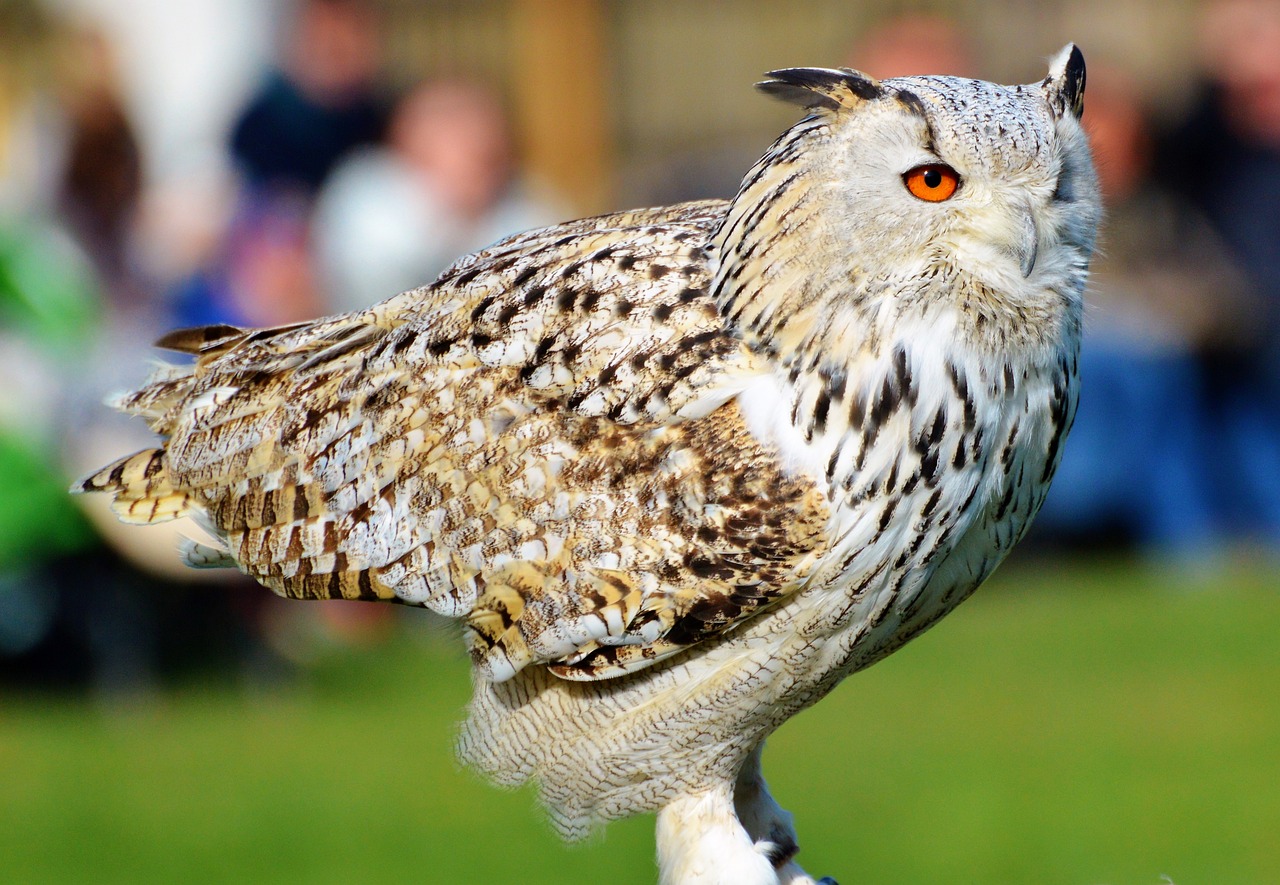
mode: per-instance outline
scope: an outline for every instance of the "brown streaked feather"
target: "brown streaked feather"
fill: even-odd
[[[188,354],[198,355],[217,348],[227,342],[243,338],[246,333],[243,328],[227,324],[215,324],[205,326],[185,328],[170,331],[154,342],[155,347]]]
[[[359,313],[271,331],[188,330],[165,344],[202,355],[189,372],[168,375],[123,401],[167,438],[163,480],[192,499],[218,528],[239,567],[285,597],[407,600],[467,620],[476,664],[491,678],[504,679],[531,663],[550,663],[567,679],[595,679],[626,673],[724,631],[798,588],[826,526],[825,500],[809,483],[790,480],[747,431],[731,396],[758,369],[750,352],[723,327],[708,288],[707,241],[724,214],[724,203],[709,202],[588,219],[513,237],[454,265],[431,287],[408,292]]]
[[[837,69],[802,67],[769,71],[767,80],[756,83],[757,90],[786,102],[813,109],[832,111],[863,101],[875,99],[884,93],[884,88],[878,80],[864,73],[847,68]]]
[[[130,524],[154,524],[189,515],[198,504],[189,494],[172,486],[166,464],[166,455],[163,449],[149,449],[123,458],[80,480],[71,487],[74,492],[106,492],[112,495],[111,507],[121,521]]]

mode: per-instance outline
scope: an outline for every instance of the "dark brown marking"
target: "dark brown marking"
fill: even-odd
[[[894,490],[898,481],[901,459],[896,457],[890,468],[890,471],[886,479],[884,489],[887,494],[891,494]]]
[[[580,292],[574,286],[565,285],[561,289],[557,297],[556,305],[557,309],[563,312],[568,312],[574,309],[575,302]]]
[[[922,517],[927,520],[932,516],[938,505],[941,499],[942,489],[935,489],[929,498],[926,502],[924,507],[921,512]]]
[[[828,391],[824,388],[819,393],[814,408],[812,428],[810,436],[814,433],[820,433],[825,430],[831,401]]]
[[[543,363],[555,344],[556,340],[555,336],[551,335],[545,335],[539,341],[536,347],[530,364],[535,365]]]
[[[922,458],[921,461],[920,472],[925,480],[927,485],[931,485],[935,484],[939,476],[938,470],[939,464],[939,452],[937,448],[929,450]]]
[[[484,269],[482,265],[477,263],[461,273],[453,280],[454,285],[461,287],[468,286]]]
[[[470,317],[472,322],[476,322],[480,320],[483,315],[497,299],[497,293],[491,293],[480,300],[471,312]]]
[[[496,317],[498,324],[505,326],[520,312],[521,306],[512,302],[503,307]]]
[[[397,355],[401,355],[407,351],[415,342],[419,333],[413,329],[405,329],[398,336],[392,348],[393,352]],[[440,342],[435,342],[432,346],[431,350],[438,355],[444,351],[435,351]],[[452,344],[452,340],[445,343],[445,351]]]
[[[310,514],[309,506],[304,493],[302,489],[295,489],[292,507],[292,521],[300,521],[307,518]]]
[[[865,413],[866,405],[861,394],[856,394],[851,398],[849,410],[849,423],[852,428],[861,428],[865,420]]]
[[[871,428],[877,431],[897,408],[900,403],[901,391],[895,384],[892,376],[886,375],[878,395],[872,407],[870,415]]]
[[[260,516],[261,524],[272,524],[277,522],[275,502],[275,494],[274,490],[268,490],[263,495],[263,501]]]
[[[881,514],[878,526],[877,537],[886,530],[892,519],[900,500],[897,496],[891,496],[888,500]]]

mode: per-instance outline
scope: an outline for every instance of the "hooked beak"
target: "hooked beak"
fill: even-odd
[[[1024,278],[1029,277],[1034,269],[1037,259],[1039,240],[1039,232],[1034,215],[1030,207],[1022,207],[1019,212],[1018,228],[1008,250],[1013,258],[1018,261],[1020,269]]]

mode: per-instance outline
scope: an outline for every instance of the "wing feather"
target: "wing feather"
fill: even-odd
[[[706,244],[725,204],[708,202],[601,217],[518,235],[457,263],[432,284],[358,313],[274,330],[189,330],[166,337],[165,345],[199,355],[187,373],[170,371],[122,403],[168,439],[163,448],[85,480],[82,489],[112,491],[130,514],[178,494],[207,516],[241,569],[283,595],[302,598],[386,599],[420,605],[467,620],[476,665],[489,679],[503,680],[529,664],[548,664],[565,679],[596,679],[627,673],[722,633],[798,588],[825,534],[825,498],[808,480],[790,478],[746,429],[732,397],[759,368],[741,341],[724,330],[710,294]],[[136,479],[154,461],[160,480]]]

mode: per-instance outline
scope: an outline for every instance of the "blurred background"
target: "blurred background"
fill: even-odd
[[[588,847],[562,848],[541,822],[530,793],[498,794],[453,767],[451,733],[467,698],[466,668],[457,634],[425,613],[343,603],[289,604],[232,576],[183,571],[174,553],[180,528],[121,528],[100,501],[69,498],[72,478],[148,441],[144,429],[103,407],[104,397],[143,381],[158,354],[147,345],[170,327],[203,323],[276,324],[359,308],[431,279],[456,257],[518,230],[613,209],[733,194],[740,176],[797,114],[750,89],[766,70],[793,65],[850,65],[880,77],[934,72],[1031,83],[1065,41],[1079,42],[1090,64],[1085,108],[1109,212],[1090,289],[1081,408],[1057,482],[1030,538],[987,588],[939,629],[847,685],[770,742],[771,782],[799,821],[805,866],[847,882],[1267,883],[1280,874],[1280,273],[1280,0],[970,0],[962,2],[527,0],[0,0],[0,865],[17,881],[580,881],[652,882],[650,819],[623,823]]]

